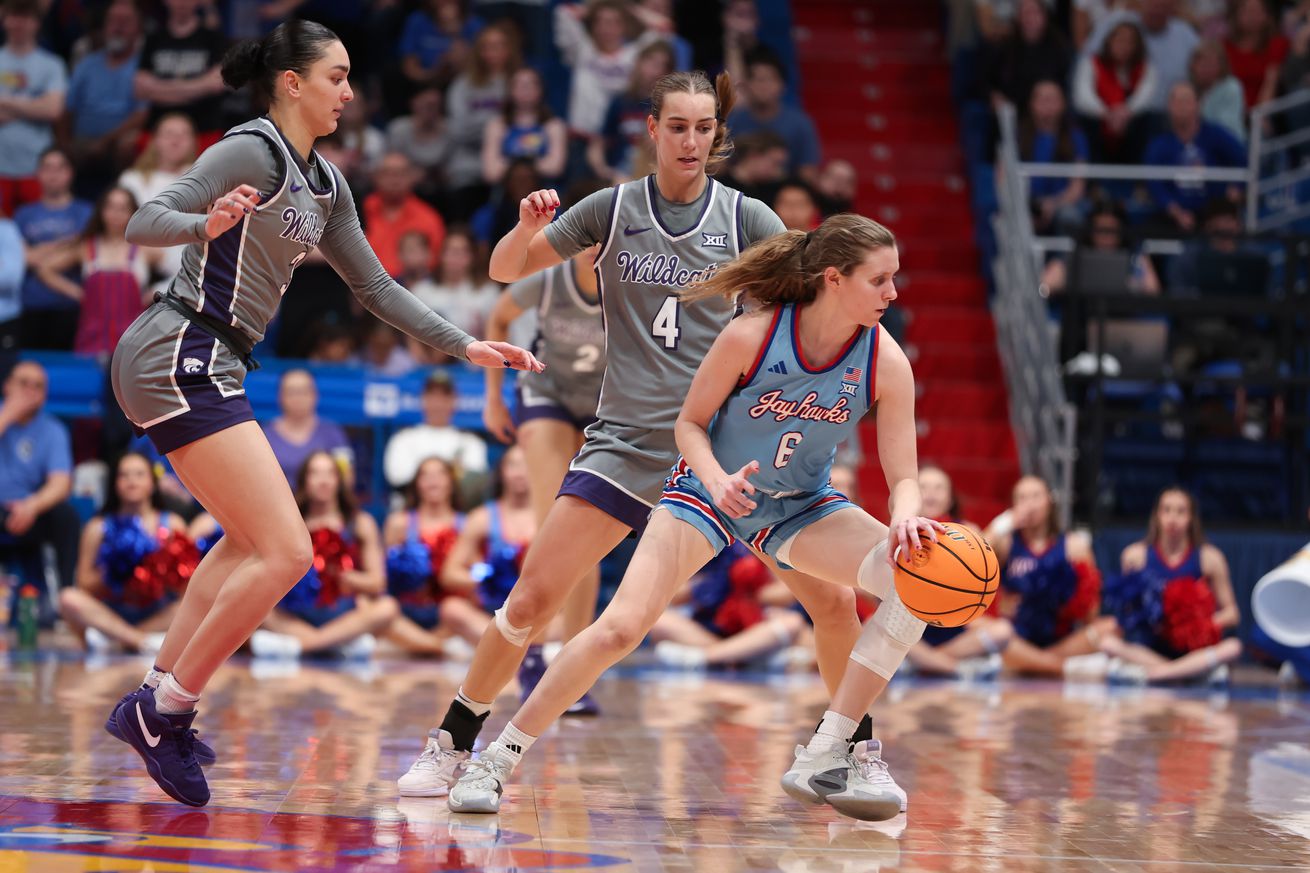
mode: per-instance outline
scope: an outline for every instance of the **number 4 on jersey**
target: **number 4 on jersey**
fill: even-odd
[[[653,336],[662,339],[664,349],[677,349],[680,332],[678,325],[679,313],[679,297],[670,294],[665,300],[658,311],[652,323],[651,330]]]

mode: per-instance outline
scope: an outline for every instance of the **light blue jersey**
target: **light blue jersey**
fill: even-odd
[[[768,333],[752,366],[721,407],[708,431],[716,460],[731,473],[756,460],[761,470],[749,480],[755,485],[757,507],[747,518],[727,519],[714,506],[707,489],[681,459],[673,470],[660,505],[697,527],[718,551],[739,537],[758,550],[776,557],[777,549],[807,525],[852,504],[828,485],[837,446],[854,435],[856,426],[874,403],[879,327],[858,330],[831,362],[809,362],[799,341],[800,311],[791,303],[776,307]]]

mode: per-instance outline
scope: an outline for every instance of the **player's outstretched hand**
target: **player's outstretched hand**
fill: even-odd
[[[920,531],[924,531],[928,540],[937,542],[937,531],[946,529],[941,523],[931,518],[920,516],[912,516],[899,519],[893,519],[889,531],[889,539],[892,547],[888,550],[887,559],[892,566],[896,566],[896,554],[902,550],[907,552],[921,548],[922,542]]]
[[[715,506],[732,518],[741,518],[750,514],[757,506],[756,502],[749,498],[756,492],[755,486],[749,481],[749,477],[758,473],[760,468],[758,462],[752,461],[745,465],[738,471],[717,483],[711,484],[709,487]]]
[[[466,356],[470,363],[491,369],[512,369],[542,373],[546,366],[536,359],[531,352],[509,343],[493,341],[475,341],[466,348]]]
[[[542,189],[533,192],[520,201],[519,220],[521,224],[531,229],[534,233],[550,224],[556,211],[560,205],[560,199],[555,189]]]
[[[223,195],[211,205],[205,227],[205,233],[212,240],[226,232],[238,223],[248,214],[255,210],[261,198],[260,193],[252,185],[242,184]]]

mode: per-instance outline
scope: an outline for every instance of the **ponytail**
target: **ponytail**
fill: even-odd
[[[233,45],[224,56],[221,63],[221,73],[224,83],[235,90],[249,84],[255,99],[261,106],[270,106],[275,102],[277,77],[282,72],[290,70],[301,76],[308,75],[310,67],[324,55],[331,44],[341,40],[332,30],[316,22],[294,18],[281,24],[261,39],[247,39]]]

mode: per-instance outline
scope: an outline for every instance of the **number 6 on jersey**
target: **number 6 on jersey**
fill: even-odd
[[[786,433],[781,437],[775,457],[774,463],[775,469],[782,469],[788,464],[792,456],[804,436],[801,432],[792,431]]]

